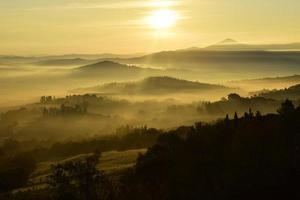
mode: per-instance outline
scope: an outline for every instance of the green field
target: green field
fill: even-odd
[[[103,152],[100,158],[100,163],[99,161],[98,169],[103,171],[106,173],[112,173],[120,171],[133,166],[135,163],[137,158],[140,153],[145,153],[147,149],[135,149],[137,150],[119,151],[115,151]],[[54,165],[71,161],[77,161],[83,159],[87,157],[92,154],[81,154],[79,155],[60,160],[56,160],[43,162],[38,163],[37,170],[33,173],[29,182],[29,187],[25,189],[38,189],[46,186],[45,182],[47,177],[50,173],[51,164],[52,165]]]

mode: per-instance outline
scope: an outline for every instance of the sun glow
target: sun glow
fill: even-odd
[[[149,25],[150,26],[155,29],[166,29],[171,27],[175,25],[178,19],[178,17],[175,11],[169,10],[155,10],[157,11],[153,11],[149,17],[147,18],[147,22]]]

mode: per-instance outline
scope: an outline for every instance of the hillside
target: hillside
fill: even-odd
[[[299,84],[292,86],[288,88],[278,90],[266,91],[263,92],[258,95],[264,97],[269,98],[281,100],[287,99],[296,100],[300,100],[300,84]]]
[[[131,167],[135,165],[136,161],[137,158],[140,153],[145,153],[147,149],[134,149],[136,150],[118,151],[111,151],[103,152],[100,159],[100,164],[96,167],[101,170],[102,170],[106,173],[115,173]],[[46,179],[48,175],[49,176],[51,168],[52,165],[61,164],[63,164],[67,162],[73,161],[83,160],[91,154],[79,154],[79,155],[67,157],[67,158],[59,160],[39,162],[37,165],[37,169],[35,171],[32,175],[30,181],[33,186],[31,186],[31,189],[34,185],[34,187],[41,186],[46,183]]]
[[[99,92],[107,93],[128,94],[159,94],[178,93],[187,92],[222,91],[226,90],[228,91],[231,89],[224,86],[197,82],[189,81],[175,78],[171,77],[164,76],[162,77],[152,77],[146,78],[142,80],[134,82],[120,82],[110,83],[88,88],[82,89],[80,91]]]
[[[81,78],[93,78],[110,79],[115,78],[123,80],[125,79],[126,80],[130,78],[140,78],[145,76],[158,75],[163,73],[163,71],[155,69],[149,68],[143,68],[129,65],[121,64],[116,62],[108,61],[102,61],[100,62],[76,68],[71,70],[71,75],[74,76]]]
[[[138,70],[141,69],[133,66],[124,65],[116,62],[108,61],[102,61],[100,62],[99,62],[92,64],[76,68],[75,70],[80,71],[89,71],[106,70],[126,70],[130,69],[134,70]]]

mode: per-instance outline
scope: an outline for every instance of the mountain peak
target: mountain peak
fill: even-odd
[[[239,42],[235,40],[230,38],[226,38],[228,39],[225,39],[222,41],[217,44],[225,45],[229,45],[236,44]]]

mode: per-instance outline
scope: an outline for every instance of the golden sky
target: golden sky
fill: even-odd
[[[97,53],[125,53],[150,52],[183,48],[195,46],[204,46],[228,38],[233,38],[239,41],[249,43],[277,43],[300,42],[300,0],[294,0],[8,0],[0,0],[0,54],[20,54],[24,55],[39,54]]]

